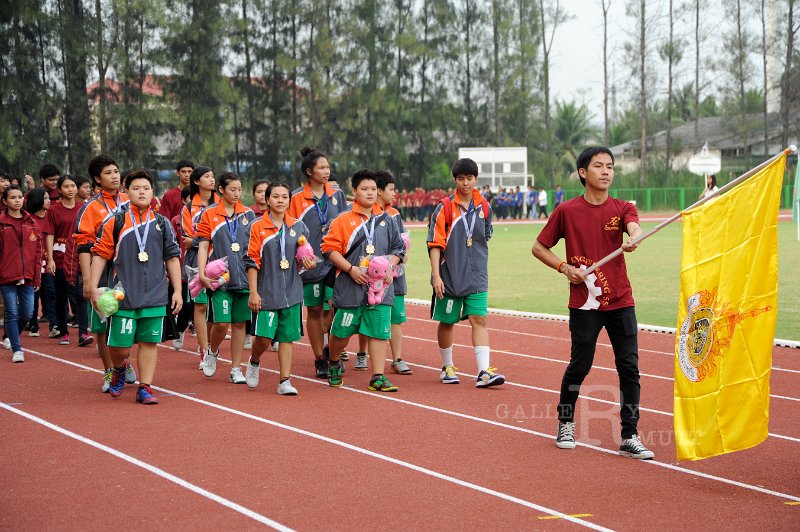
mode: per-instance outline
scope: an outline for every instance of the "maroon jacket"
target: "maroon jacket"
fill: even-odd
[[[0,284],[14,284],[23,278],[35,287],[39,287],[41,275],[41,259],[44,247],[43,238],[37,223],[30,214],[22,210],[22,234],[21,239],[18,234],[6,211],[0,212]]]

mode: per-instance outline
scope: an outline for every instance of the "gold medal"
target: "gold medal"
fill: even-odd
[[[332,200],[331,200],[333,205],[337,205],[337,203],[338,203],[336,198],[332,198]]]
[[[296,236],[296,233],[294,229],[291,229],[289,233],[292,237]]]
[[[234,242],[231,246],[231,250],[234,252],[239,252],[240,250],[240,246],[238,243]]]
[[[375,252],[375,246],[371,244],[368,244],[366,247],[366,253],[369,255],[373,255]]]
[[[290,269],[289,268],[290,264],[288,260],[286,259],[282,259],[279,264],[280,268],[284,270]]]
[[[472,237],[468,237],[466,241],[466,246],[468,247],[472,247],[473,243],[473,241]]]
[[[484,217],[483,209],[481,208],[478,213],[479,218],[483,219]]]
[[[247,218],[243,218],[242,220],[242,224],[246,226],[249,223]]]
[[[149,259],[147,252],[141,251],[138,255],[138,260],[143,263],[148,261]]]

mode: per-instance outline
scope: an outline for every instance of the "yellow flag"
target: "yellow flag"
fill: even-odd
[[[681,284],[675,359],[674,426],[677,460],[695,460],[753,447],[766,439],[768,431],[771,356],[777,313],[777,224],[780,195],[786,157],[785,153],[770,165],[721,196],[683,214],[683,245],[681,265]]]

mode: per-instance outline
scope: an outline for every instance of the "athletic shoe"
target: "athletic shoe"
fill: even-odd
[[[274,340],[271,344],[271,349],[273,352],[277,352],[279,349],[279,342],[275,341]]]
[[[2,342],[2,345],[4,349],[10,350],[11,348],[10,339],[8,338],[4,338]]]
[[[398,387],[392,384],[385,376],[381,374],[372,378],[369,384],[368,388],[373,391],[388,392],[396,392],[398,389]]]
[[[137,376],[135,371],[132,365],[127,358],[125,362],[126,365],[125,380],[127,384],[132,384],[136,382]]]
[[[460,382],[459,378],[456,372],[458,368],[452,365],[447,366],[443,366],[440,375],[441,382],[445,384],[459,384]]]
[[[243,348],[246,349],[252,349],[253,338],[252,335],[247,334],[245,338]]]
[[[501,385],[505,383],[505,377],[501,374],[495,373],[497,368],[490,368],[492,367],[480,371],[477,377],[476,387],[480,388],[484,388]]]
[[[29,337],[39,337],[40,335],[38,326],[32,326],[29,331]]]
[[[260,365],[253,365],[252,362],[247,365],[245,377],[247,386],[251,388],[256,388],[259,382],[260,372]]]
[[[63,335],[62,335],[60,340],[59,343],[61,345],[68,345],[70,344],[69,335],[67,334]]]
[[[402,375],[411,375],[413,372],[406,362],[402,359],[398,359],[393,361],[391,365],[392,370],[396,373]]]
[[[112,374],[112,379],[109,388],[109,394],[114,398],[118,398],[123,392],[126,384],[126,380],[127,360],[126,362],[126,366],[124,366],[120,369],[114,368]]]
[[[211,348],[207,348],[203,361],[201,369],[206,377],[213,377],[216,371],[217,363],[217,359],[220,353],[212,353],[210,349]]]
[[[323,379],[328,378],[329,364],[327,359],[323,358],[324,359],[315,359],[315,365],[316,377]]]
[[[629,438],[623,440],[619,449],[619,453],[621,456],[645,460],[649,460],[654,458],[654,453],[646,448],[642,443],[638,435],[634,434]]]
[[[347,361],[349,360],[349,354],[347,351],[343,351],[340,355],[340,360]]]
[[[83,347],[88,346],[93,344],[95,340],[93,339],[95,338],[88,334],[81,334],[79,337],[78,346]]]
[[[342,375],[342,367],[338,364],[330,364],[328,368],[328,380],[329,386],[334,387],[338,387],[342,386],[343,382]]]
[[[574,422],[559,422],[558,432],[556,440],[556,447],[563,449],[574,449],[576,446],[574,436],[575,426]]]
[[[231,370],[229,377],[229,382],[236,384],[244,384],[247,382],[242,372],[241,367],[236,367]]]
[[[101,389],[102,393],[108,393],[109,389],[113,376],[113,368],[109,368],[104,370],[103,380],[103,384]]]
[[[353,368],[358,371],[364,371],[368,369],[367,358],[367,354],[359,351],[356,355],[356,360],[355,364]]]
[[[153,394],[151,389],[149,385],[140,385],[137,392],[136,398],[136,402],[141,403],[145,405],[152,405],[159,404],[159,399]]]
[[[203,370],[204,366],[205,356],[207,348],[205,349],[198,347],[199,359],[199,363],[198,368],[199,370]]]
[[[15,363],[21,363],[25,361],[24,357],[24,353],[20,350],[13,353],[12,358],[12,362]]]
[[[49,338],[57,338],[61,336],[62,336],[62,334],[58,328],[56,327],[55,327],[49,330]]]
[[[288,379],[278,384],[277,393],[280,395],[295,396],[298,394],[297,390],[292,386],[291,381]]]
[[[185,332],[179,333],[178,338],[174,339],[172,342],[173,347],[175,350],[179,350],[183,348],[184,338]]]

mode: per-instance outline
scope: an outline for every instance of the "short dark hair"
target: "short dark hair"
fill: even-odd
[[[91,159],[88,164],[88,172],[91,179],[97,183],[96,179],[100,177],[102,170],[108,166],[113,165],[119,169],[119,165],[116,160],[109,156],[104,154],[100,154]]]
[[[225,172],[221,174],[221,175],[217,184],[218,190],[226,188],[228,184],[234,181],[241,181],[240,177],[236,174],[232,172]]]
[[[396,180],[394,178],[388,171],[375,171],[374,176],[378,190],[385,190],[389,184],[396,184]]]
[[[125,175],[124,182],[124,186],[126,190],[130,187],[133,181],[139,179],[146,179],[150,183],[151,187],[154,187],[154,182],[153,178],[147,170],[143,169],[138,169],[130,172]]]
[[[27,195],[25,201],[25,210],[30,213],[34,213],[44,208],[45,198],[47,192],[42,188],[37,187],[30,190]]]
[[[186,203],[186,202],[189,197],[191,192],[190,187],[184,187],[181,191],[181,201],[182,203]]]
[[[176,168],[176,171],[180,171],[181,169],[185,167],[190,167],[194,171],[195,165],[192,161],[185,159],[178,161]]]
[[[351,185],[353,189],[357,189],[358,185],[365,180],[371,180],[376,181],[376,177],[374,173],[366,168],[361,169],[354,173],[351,179]]]
[[[286,188],[291,196],[291,189],[287,183],[283,182],[271,182],[268,186],[265,192],[265,201],[269,198],[272,192],[276,188]]]
[[[56,165],[48,163],[42,166],[39,171],[39,175],[40,179],[44,179],[49,177],[56,176],[60,175],[61,173],[60,169]]]
[[[263,179],[258,179],[253,182],[252,189],[254,195],[259,185],[266,184],[268,188],[270,184],[267,180]]]
[[[602,146],[592,146],[585,149],[580,153],[576,161],[576,167],[581,183],[585,187],[586,180],[580,176],[580,169],[588,170],[591,161],[597,154],[606,154],[610,156],[613,164],[614,158],[613,154],[609,148]]]
[[[479,169],[477,163],[473,160],[468,158],[464,158],[456,161],[452,166],[451,170],[453,178],[455,178],[459,175],[473,175],[477,177],[479,174]]]
[[[77,187],[80,188],[84,183],[88,183],[89,181],[90,180],[86,177],[81,175],[74,175],[73,178],[75,182]]]
[[[22,193],[20,186],[11,184],[3,190],[2,195],[2,199],[5,203],[6,202],[8,197],[9,192],[14,190],[18,190]]]
[[[65,181],[71,181],[78,187],[77,181],[74,175],[66,174],[59,177],[57,184],[57,188],[60,190]]]

